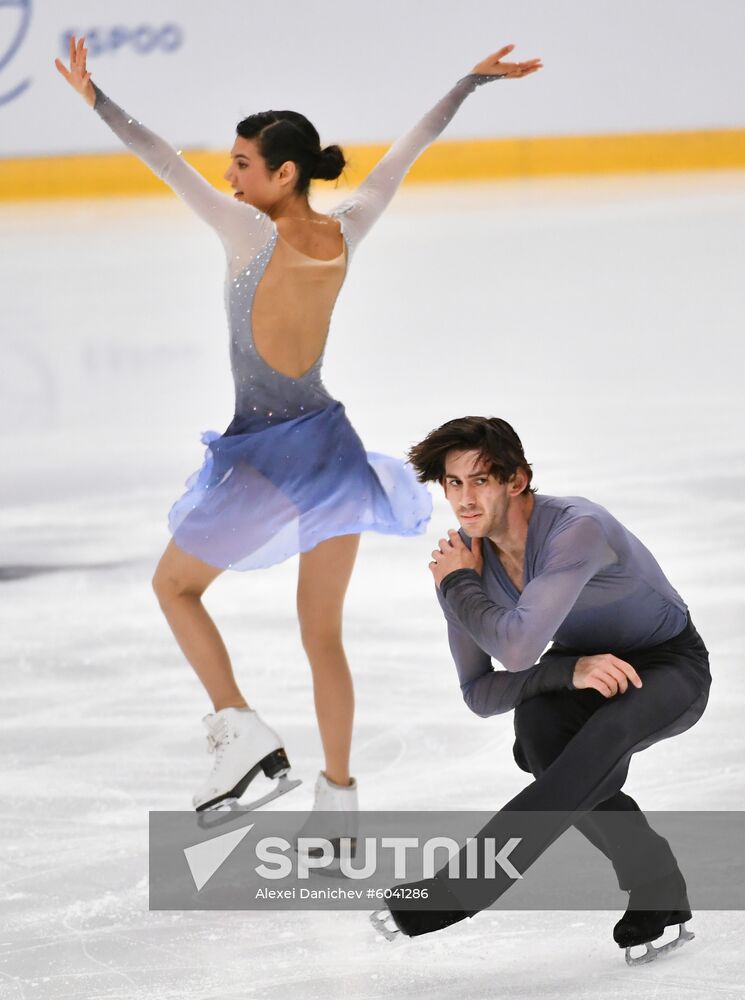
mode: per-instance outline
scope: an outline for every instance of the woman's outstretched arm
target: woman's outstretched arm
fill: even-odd
[[[230,255],[241,256],[244,264],[261,249],[273,233],[271,219],[252,205],[240,202],[218,191],[183,159],[174,148],[130,116],[106,96],[92,81],[86,65],[87,53],[83,37],[78,41],[70,37],[70,65],[69,69],[58,59],[54,61],[58,70],[122,141],[183,199],[192,210],[218,233]]]
[[[363,238],[385,209],[409,169],[420,155],[443,131],[467,96],[480,85],[502,78],[519,78],[535,72],[543,66],[539,58],[519,63],[510,63],[502,61],[513,49],[514,45],[508,45],[476,65],[470,74],[461,79],[425,116],[414,128],[396,141],[355,192],[334,209],[332,215],[343,215],[345,230],[353,245]]]

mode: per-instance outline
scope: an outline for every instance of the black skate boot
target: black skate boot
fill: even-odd
[[[676,948],[695,936],[683,926],[692,916],[688,900],[685,880],[677,867],[672,873],[631,889],[627,911],[614,928],[613,937],[619,947],[626,949],[626,960],[629,965],[645,964],[656,959],[661,954]],[[666,927],[680,924],[679,936],[668,944],[656,948],[652,942],[661,936]],[[645,944],[646,950],[644,954],[635,958],[631,956],[631,947]]]
[[[442,907],[438,910],[406,908],[398,908],[392,898],[387,910],[378,910],[371,914],[371,920],[376,929],[388,939],[392,940],[400,934],[412,937],[438,931],[473,915],[479,911],[466,911],[440,879],[436,877],[400,887],[409,891],[421,891],[430,904],[436,903]]]

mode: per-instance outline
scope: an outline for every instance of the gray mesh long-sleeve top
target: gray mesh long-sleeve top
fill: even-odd
[[[381,215],[413,162],[447,125],[467,95],[478,86],[500,77],[473,73],[460,80],[411,131],[396,141],[359,187],[329,213],[339,224],[344,251],[332,260],[311,259],[283,240],[270,216],[217,190],[182,159],[176,150],[122,110],[96,87],[95,110],[118,137],[182,198],[190,208],[220,236],[228,263],[225,290],[226,305],[231,337],[231,360],[236,396],[234,426],[261,418],[267,426],[328,405],[332,401],[321,380],[323,348],[307,371],[283,372],[265,361],[261,348],[262,334],[303,337],[302,325],[312,324],[324,343],[335,301],[342,284],[351,253]]]
[[[529,697],[547,691],[572,688],[572,678],[577,656],[611,652],[631,656],[632,651],[662,643],[678,634],[686,624],[687,608],[647,548],[603,507],[584,498],[536,495],[526,541],[523,591],[517,591],[490,543],[485,540],[482,546],[484,561],[482,576],[473,570],[457,570],[445,577],[436,593],[447,622],[449,643],[465,701],[475,713],[484,717],[508,711]],[[558,644],[536,663],[546,645],[553,640]],[[494,670],[492,656],[507,669]]]

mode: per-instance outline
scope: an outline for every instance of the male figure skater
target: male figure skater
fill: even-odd
[[[692,727],[705,709],[710,683],[707,651],[678,595],[647,548],[604,508],[584,498],[542,496],[531,488],[532,472],[516,432],[499,418],[467,417],[444,423],[408,454],[421,482],[440,482],[462,528],[441,540],[430,561],[464,700],[482,718],[515,709],[515,760],[536,779],[501,810],[478,837],[510,836],[510,812],[551,812],[550,821],[528,831],[509,858],[521,874],[572,823],[612,862],[621,888],[630,892],[629,908],[613,932],[619,946],[628,948],[657,939],[667,925],[681,924],[679,941],[690,936],[682,924],[691,917],[684,881],[668,843],[651,829],[635,801],[622,791],[632,753]],[[397,929],[412,936],[443,928],[486,907],[513,883],[503,872],[479,881],[477,890],[447,876],[446,868],[431,881],[429,899],[442,907],[437,912],[390,908]],[[650,944],[645,958],[657,956]],[[492,657],[506,669],[494,669]]]

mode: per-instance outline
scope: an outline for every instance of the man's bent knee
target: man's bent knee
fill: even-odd
[[[521,741],[530,740],[536,735],[554,728],[559,719],[559,714],[555,701],[550,694],[543,694],[528,699],[517,706],[514,712],[514,725],[516,737]]]
[[[574,733],[568,730],[554,699],[549,696],[537,696],[524,702],[515,709],[514,718],[514,726],[516,741],[513,750],[515,761],[521,769],[534,774],[542,773],[562,751]]]

